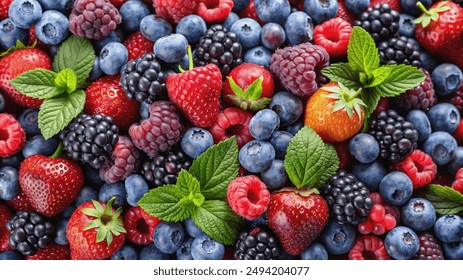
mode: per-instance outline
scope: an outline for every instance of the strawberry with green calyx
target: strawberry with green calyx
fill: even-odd
[[[123,226],[123,221],[121,216],[122,208],[116,209],[112,208],[112,203],[116,200],[113,196],[106,204],[98,201],[93,200],[89,202],[84,203],[76,209],[69,220],[66,232],[67,238],[69,242],[71,250],[71,258],[75,260],[100,260],[109,258],[113,254],[124,244],[126,231]]]

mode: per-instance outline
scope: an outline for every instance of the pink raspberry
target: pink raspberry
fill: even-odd
[[[240,148],[253,139],[253,138],[249,131],[249,124],[253,116],[250,113],[238,108],[231,107],[226,109],[221,113],[218,116],[215,122],[209,129],[209,130],[213,137],[216,144],[235,135],[237,139],[237,143],[239,148]]]
[[[26,142],[26,135],[24,131],[18,121],[10,114],[2,113],[0,116],[0,157],[7,157],[15,154],[20,151]]]
[[[137,167],[139,163],[140,156],[140,152],[136,148],[129,137],[125,136],[119,136],[118,142],[116,144],[109,159],[102,167],[99,172],[101,179],[108,183],[114,183],[121,180],[125,179],[132,174]]]
[[[243,217],[250,220],[258,219],[267,209],[270,198],[270,193],[264,183],[255,175],[250,175],[243,177],[239,177],[229,183],[227,194],[228,202],[234,212]]]
[[[411,179],[413,183],[414,189],[420,188],[425,186],[431,183],[434,179],[437,173],[437,166],[429,155],[419,150],[415,150],[402,161],[393,165],[393,169],[404,172]]]
[[[349,260],[389,260],[390,257],[385,248],[383,240],[375,236],[368,235],[364,235],[357,238],[352,248],[349,252]]]

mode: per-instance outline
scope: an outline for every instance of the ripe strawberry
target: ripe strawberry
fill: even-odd
[[[169,21],[176,24],[184,17],[193,14],[197,6],[200,1],[180,0],[153,0],[153,6],[155,9],[157,15],[167,19]]]
[[[42,103],[42,100],[25,96],[12,87],[9,81],[23,73],[34,69],[41,68],[51,70],[51,60],[46,52],[38,48],[25,48],[16,50],[0,59],[0,90],[11,98],[16,103],[22,106],[35,108],[39,108]]]
[[[140,57],[145,54],[153,51],[154,43],[145,37],[144,37],[140,31],[136,31],[136,32],[132,34],[125,40],[123,44],[127,48],[128,52],[128,61],[133,60]]]
[[[284,250],[291,255],[298,255],[303,251],[314,241],[325,226],[328,221],[329,210],[326,201],[319,195],[314,193],[314,189],[304,190],[299,190],[287,188],[271,195],[267,213],[268,226],[273,230],[278,237]]]
[[[139,122],[140,116],[139,112],[140,108],[140,103],[135,100],[129,100],[119,84],[120,76],[106,76],[95,81],[85,90],[87,98],[85,103],[84,112],[91,115],[100,114],[112,117],[114,122],[120,130],[127,130],[131,124]]]
[[[52,244],[48,244],[45,248],[40,248],[35,255],[26,257],[26,260],[70,260],[70,249],[68,245],[59,245],[54,243],[50,243]]]
[[[66,232],[67,239],[68,239],[71,251],[71,258],[74,260],[100,260],[108,258],[124,245],[126,229],[124,229],[121,215],[122,207],[116,210],[112,207],[115,197],[109,200],[107,204],[93,200],[90,202],[85,202],[75,210],[69,220]]]
[[[6,201],[6,204],[11,208],[17,211],[33,211],[34,209],[30,203],[29,202],[25,194],[21,189],[19,193],[17,196],[10,200]]]
[[[0,252],[13,250],[9,244],[8,239],[10,234],[8,230],[6,228],[6,224],[9,219],[10,219],[12,215],[9,209],[6,205],[0,203]]]
[[[195,13],[203,18],[207,23],[222,22],[226,19],[232,10],[234,4],[234,0],[203,0],[198,3]]]
[[[2,20],[8,18],[8,11],[10,4],[14,1],[12,0],[0,0],[0,20]]]
[[[348,139],[355,135],[363,126],[364,113],[362,106],[366,105],[357,96],[359,92],[355,93],[341,85],[332,82],[320,88],[311,96],[306,105],[305,124],[309,126],[317,132],[324,141],[331,142],[340,142]]]

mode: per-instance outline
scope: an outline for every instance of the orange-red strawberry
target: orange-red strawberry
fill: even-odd
[[[69,220],[66,232],[71,251],[71,258],[75,260],[100,260],[109,258],[113,254],[124,244],[126,230],[124,229],[121,215],[122,207],[116,210],[112,206],[115,196],[109,200],[107,204],[93,200],[90,202],[85,202],[75,210]]]
[[[153,7],[155,8],[156,14],[166,19],[172,23],[176,24],[184,17],[193,14],[197,6],[200,1],[182,0],[153,0]]]
[[[70,260],[70,249],[68,245],[59,245],[54,243],[50,243],[52,244],[48,244],[45,248],[39,248],[36,254],[35,255],[26,257],[26,260]]]
[[[9,232],[6,228],[6,224],[9,219],[10,219],[12,215],[10,210],[9,209],[6,205],[0,203],[0,252],[13,250],[9,244],[8,239],[10,234]]]
[[[331,82],[317,90],[309,99],[306,106],[305,121],[305,125],[309,126],[316,131],[319,136],[326,142],[341,142],[350,138],[360,131],[363,125],[364,113],[362,106],[366,105],[356,96],[360,93],[358,92],[355,93],[339,84]]]
[[[140,31],[136,31],[136,32],[132,34],[125,40],[123,44],[127,48],[128,52],[128,61],[133,60],[140,57],[145,54],[153,52],[154,43],[145,37],[144,37]]]

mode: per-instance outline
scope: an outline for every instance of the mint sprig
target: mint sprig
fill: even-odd
[[[463,195],[457,191],[449,187],[438,185],[432,184],[425,187],[425,197],[432,203],[436,210],[436,212],[442,215],[449,214],[463,214]]]

